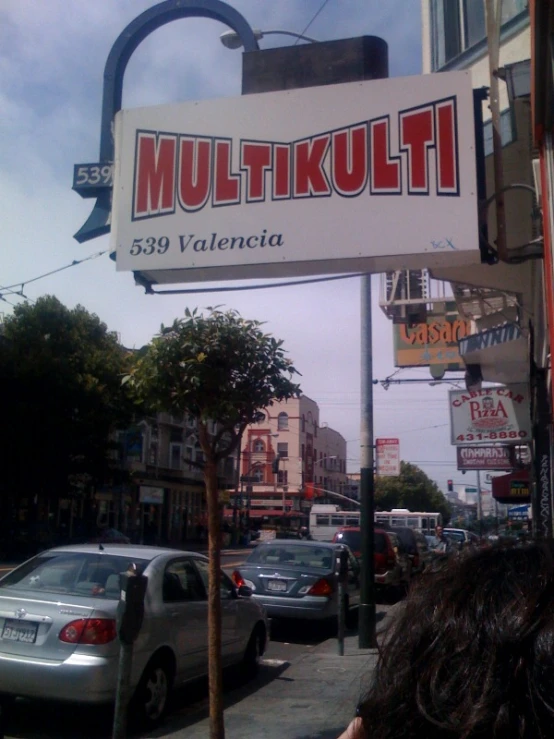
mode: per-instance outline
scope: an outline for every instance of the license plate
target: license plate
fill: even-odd
[[[4,625],[2,633],[2,639],[11,641],[27,643],[35,643],[38,629],[38,624],[34,623],[27,623],[14,620],[6,619]]]
[[[278,592],[282,592],[286,591],[287,587],[286,582],[282,580],[269,580],[267,586],[269,590]]]

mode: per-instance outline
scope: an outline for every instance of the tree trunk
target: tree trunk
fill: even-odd
[[[211,450],[206,430],[203,424],[199,424],[200,441],[205,457],[204,477],[206,489],[208,513],[209,584],[208,595],[208,654],[209,688],[210,739],[224,739],[225,733],[223,711],[222,648],[222,625],[220,587],[220,542],[221,544],[217,475],[217,466]]]

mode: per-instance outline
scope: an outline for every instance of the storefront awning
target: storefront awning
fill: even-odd
[[[459,353],[466,365],[480,365],[482,380],[506,384],[526,382],[528,378],[528,338],[523,336],[519,326],[514,323],[509,323],[502,326],[471,335],[459,341]]]
[[[530,502],[530,476],[528,470],[519,470],[502,476],[494,477],[492,481],[492,496],[498,503],[507,504],[526,503]]]

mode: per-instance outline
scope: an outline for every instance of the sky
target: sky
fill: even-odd
[[[300,373],[303,392],[320,404],[320,421],[339,431],[348,442],[349,469],[354,472],[360,458],[360,278],[309,285],[228,293],[181,296],[147,296],[129,272],[117,272],[108,255],[108,235],[80,245],[72,236],[88,218],[94,200],[82,200],[72,189],[73,164],[98,161],[103,67],[113,42],[129,22],[154,3],[143,0],[3,0],[0,4],[0,225],[3,234],[0,264],[0,314],[8,315],[24,297],[34,301],[43,294],[55,294],[68,308],[80,304],[100,317],[128,348],[144,346],[163,325],[182,315],[185,308],[221,305],[238,310],[244,317],[264,321],[266,330],[282,340]],[[241,52],[225,49],[218,39],[226,27],[205,18],[174,21],[150,35],[133,54],[124,78],[123,109],[199,99],[241,95]],[[383,37],[389,45],[390,76],[407,76],[421,73],[421,33],[420,0],[249,0],[232,0],[232,4],[254,28],[302,32],[321,41],[371,34]],[[451,446],[447,399],[448,385],[421,384],[375,385],[374,436],[399,437],[401,457],[422,467],[446,491],[446,479],[467,482],[455,468],[455,449]],[[379,309],[379,276],[373,277],[373,376],[380,381],[393,374],[392,325]],[[288,36],[271,35],[259,41],[262,48],[294,43]],[[430,378],[428,368],[400,370],[393,378]],[[77,261],[81,263],[34,282],[29,281]],[[239,287],[246,283],[224,283]]]

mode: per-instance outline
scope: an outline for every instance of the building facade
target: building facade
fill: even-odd
[[[239,507],[247,509],[251,519],[261,519],[265,516],[299,513],[308,510],[313,499],[317,497],[319,503],[332,498],[334,493],[341,494],[346,481],[346,442],[340,433],[320,423],[319,407],[316,402],[303,395],[298,398],[274,404],[261,412],[259,422],[248,426],[243,435],[240,451],[241,494]]]
[[[422,41],[424,74],[455,70],[471,70],[473,86],[481,95],[480,113],[483,121],[484,166],[481,171],[480,241],[484,263],[467,268],[433,269],[432,277],[449,283],[460,314],[472,324],[474,333],[459,343],[459,352],[466,369],[467,389],[477,389],[485,382],[529,384],[531,392],[530,412],[533,428],[528,475],[534,512],[546,510],[540,535],[552,536],[552,403],[549,359],[554,320],[551,263],[551,252],[548,248],[549,210],[541,189],[536,147],[545,128],[532,127],[531,58],[539,36],[543,39],[542,51],[550,49],[542,64],[535,64],[535,110],[549,110],[552,122],[552,98],[546,90],[546,81],[552,79],[551,54],[552,3],[502,0],[500,27],[487,24],[486,0],[422,0]],[[500,118],[499,140],[495,158],[489,92],[491,79],[498,79],[498,98]],[[497,202],[500,195],[504,202],[504,239],[499,229],[503,221],[497,214]],[[489,52],[499,47],[499,60],[492,78]],[[533,515],[538,527],[541,518]]]

